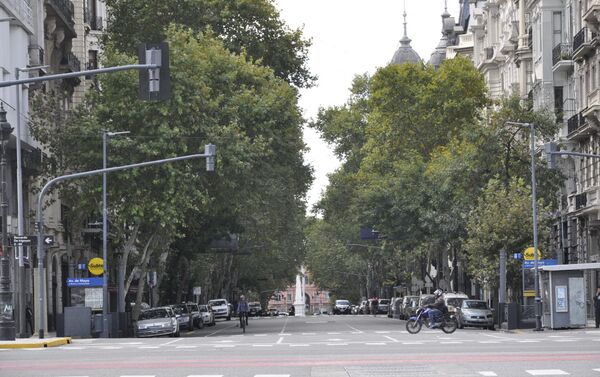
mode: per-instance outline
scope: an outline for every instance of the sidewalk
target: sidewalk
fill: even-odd
[[[47,334],[51,336],[43,339],[39,339],[36,334],[29,338],[18,338],[14,341],[4,341],[0,340],[0,349],[6,349],[29,348],[40,348],[55,347],[63,345],[70,344],[72,340],[71,337],[59,337],[53,336],[56,334]]]

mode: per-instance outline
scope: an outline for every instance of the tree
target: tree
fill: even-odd
[[[133,54],[140,43],[162,41],[166,38],[168,25],[174,23],[185,26],[197,32],[204,32],[209,28],[230,52],[237,54],[245,54],[253,61],[271,68],[275,75],[298,87],[310,87],[316,78],[310,74],[307,66],[308,52],[311,42],[303,38],[301,30],[290,30],[281,19],[271,0],[185,0],[173,1],[151,0],[107,0],[106,3],[110,10],[109,25],[106,39],[111,42],[118,51]]]

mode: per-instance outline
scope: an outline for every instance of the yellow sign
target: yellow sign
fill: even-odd
[[[535,258],[534,252],[534,248],[532,247],[530,247],[526,249],[523,254],[524,260],[534,260]],[[541,260],[542,258],[542,254],[540,249],[538,247],[538,260]]]
[[[96,275],[100,275],[104,273],[104,262],[102,258],[94,258],[89,261],[88,265],[88,269],[91,274]]]

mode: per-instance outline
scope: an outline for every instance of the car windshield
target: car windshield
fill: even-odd
[[[349,301],[345,300],[336,300],[336,305],[350,305]]]
[[[210,305],[215,306],[221,306],[226,305],[226,301],[224,300],[210,300],[209,303]]]
[[[200,312],[207,312],[208,310],[206,305],[200,305],[199,308]]]
[[[173,309],[174,310],[176,314],[186,314],[189,312],[187,308],[187,306],[183,305],[176,305],[178,306],[174,306]]]
[[[472,301],[468,300],[463,303],[463,307],[473,309],[488,309],[487,303],[484,301]]]
[[[390,300],[386,299],[381,299],[379,302],[379,304],[381,304],[385,305],[389,304]]]
[[[426,305],[433,304],[435,300],[435,298],[432,294],[431,296],[425,296],[421,298],[420,304],[421,306]]]
[[[163,308],[159,308],[161,309],[155,309],[143,311],[140,313],[139,320],[145,320],[161,318],[169,318],[169,314],[167,310]]]

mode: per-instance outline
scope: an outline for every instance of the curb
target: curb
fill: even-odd
[[[35,342],[29,342],[17,343],[19,342],[11,343],[0,343],[0,349],[11,349],[34,348],[40,348],[55,347],[68,344],[71,344],[73,338],[69,337],[65,337],[63,338],[58,338],[46,341],[43,340]]]

